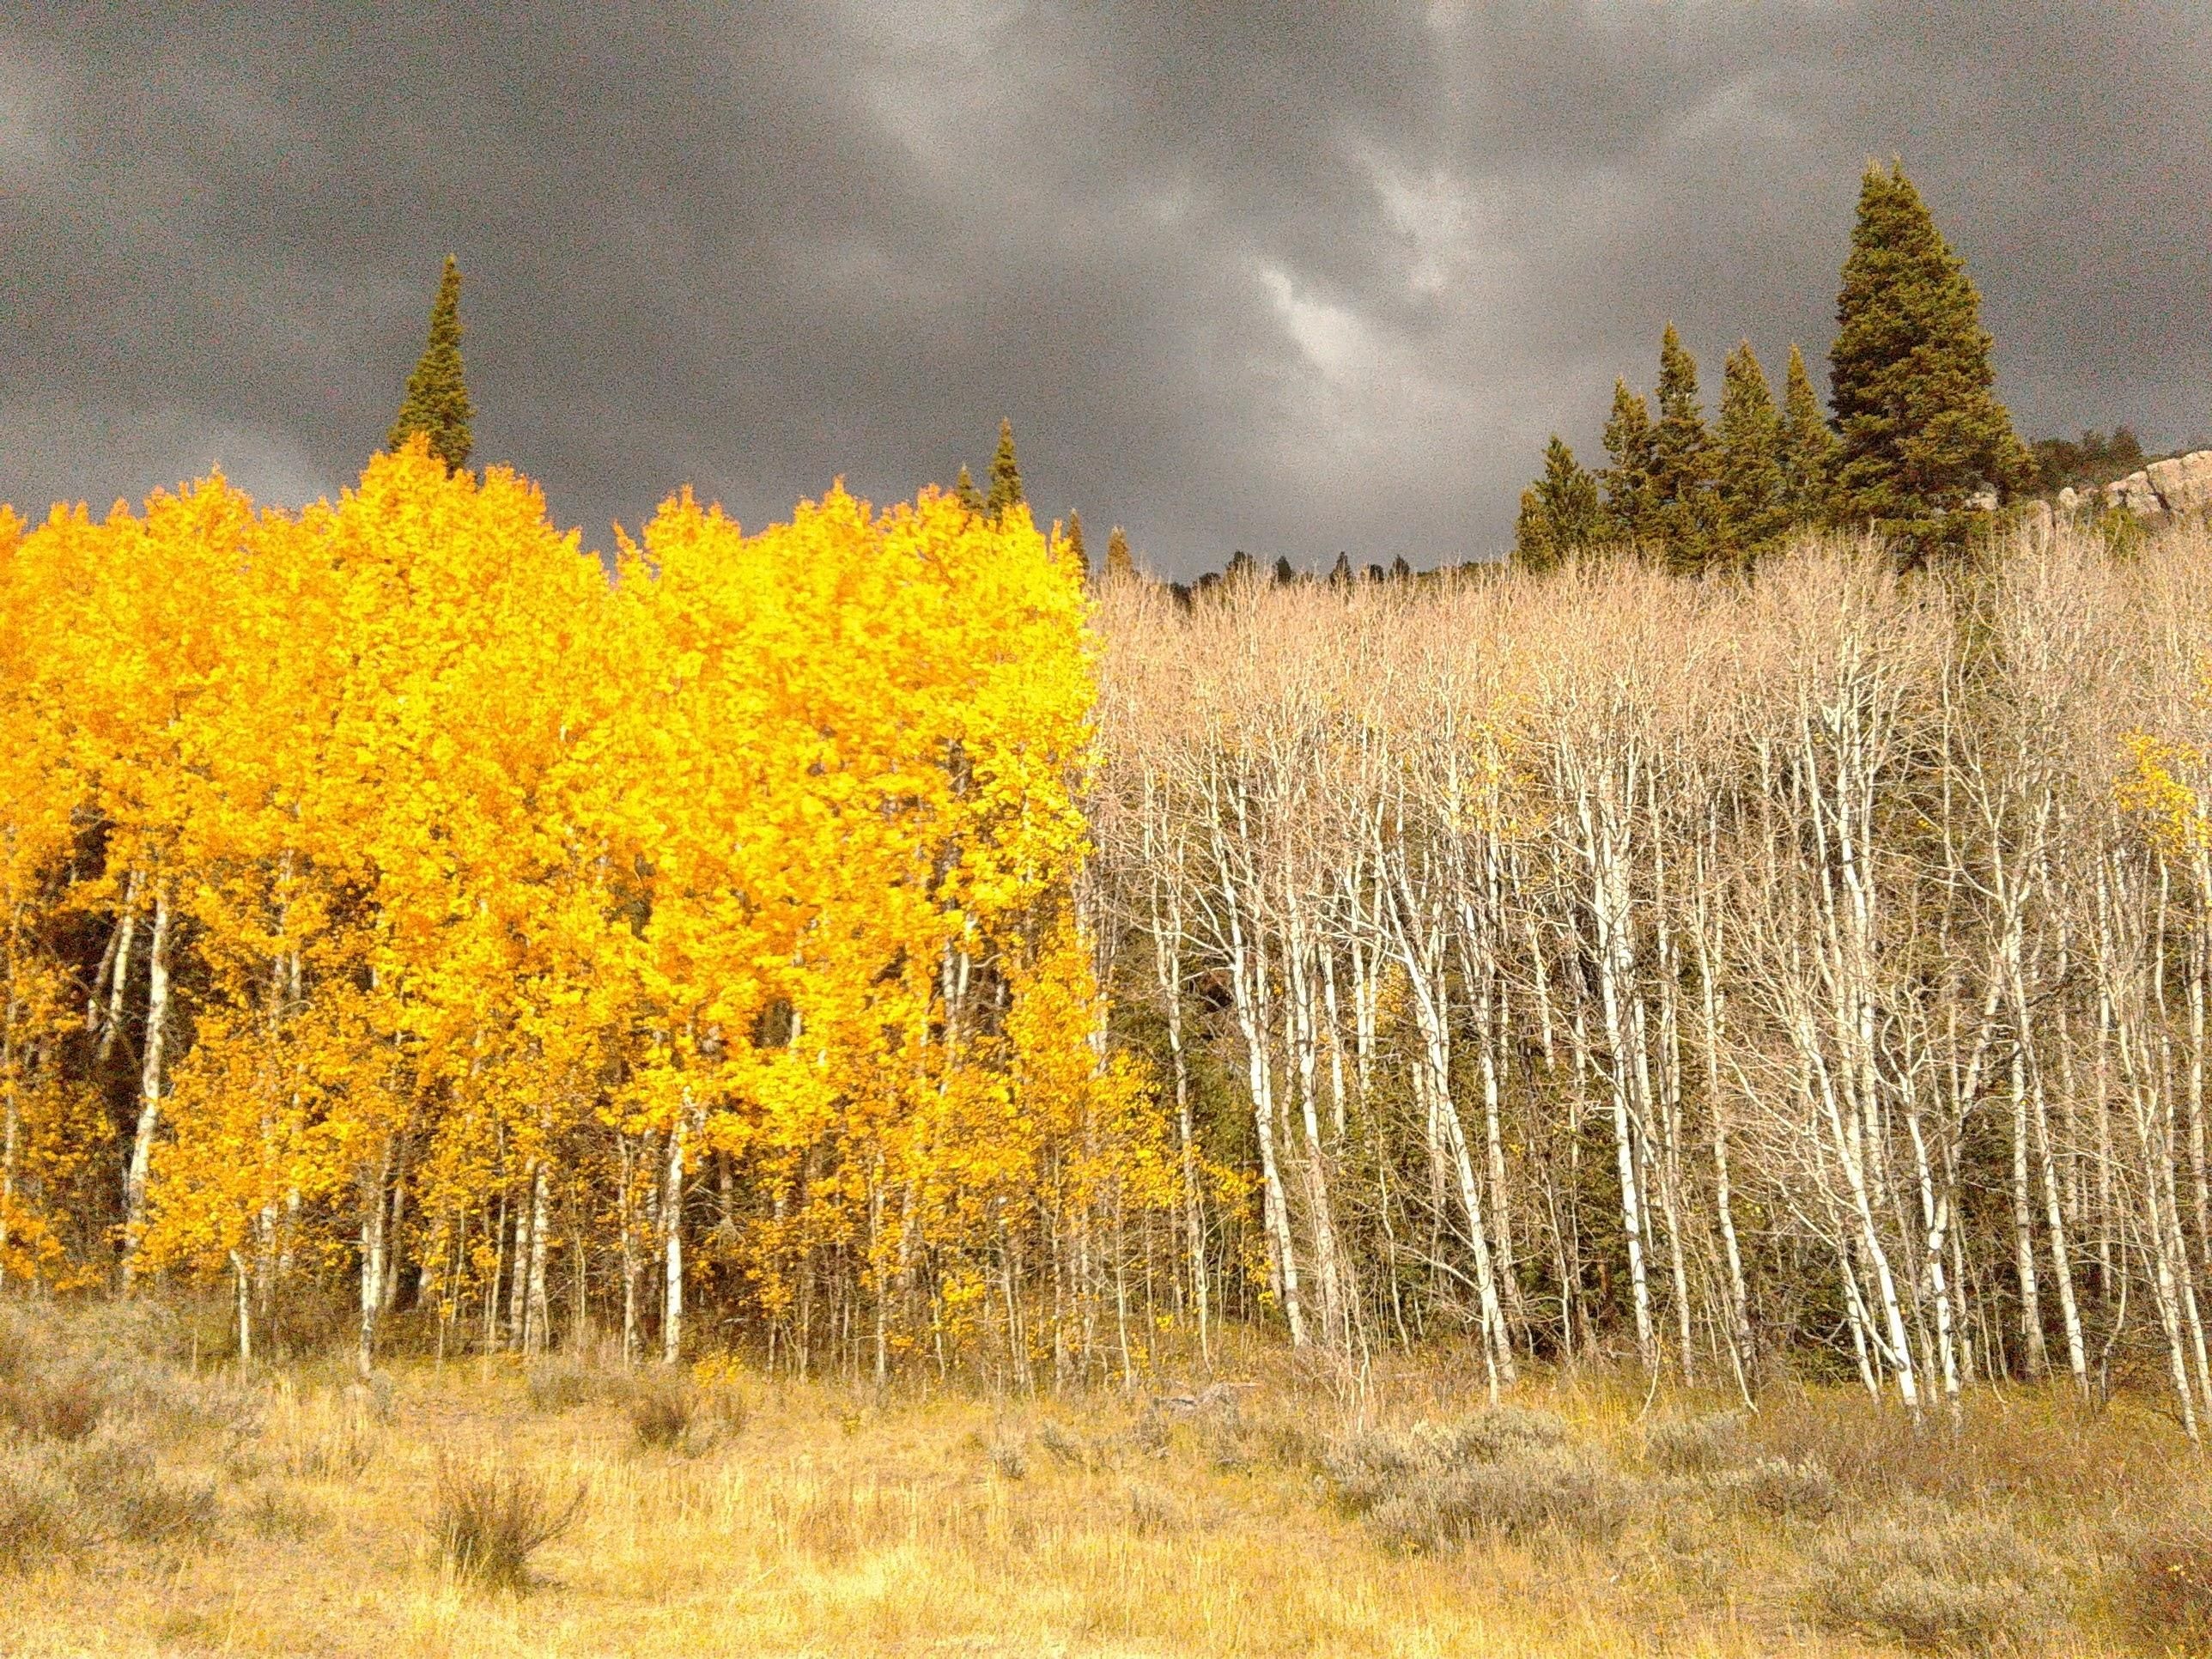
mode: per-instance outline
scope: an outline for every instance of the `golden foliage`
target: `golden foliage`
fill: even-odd
[[[841,489],[758,535],[682,494],[605,568],[549,526],[536,488],[506,471],[450,473],[417,442],[375,461],[337,505],[262,513],[219,477],[98,523],[61,510],[35,532],[0,520],[0,846],[9,1135],[0,1268],[54,1278],[69,1211],[116,1157],[82,1126],[123,1091],[92,1054],[104,988],[70,983],[90,928],[144,956],[149,907],[174,911],[168,1062],[151,1085],[158,1139],[144,1213],[118,1242],[140,1267],[233,1273],[264,1298],[284,1265],[358,1248],[366,1281],[389,1225],[448,1316],[474,1292],[498,1331],[497,1277],[542,1301],[545,1240],[627,1266],[670,1237],[668,1182],[714,1164],[720,1216],[697,1272],[730,1273],[770,1320],[787,1318],[807,1273],[840,1273],[901,1341],[972,1323],[973,1286],[1007,1270],[1009,1241],[1077,1206],[1167,1204],[1173,1185],[1139,1078],[1103,1051],[1103,1006],[1072,892],[1086,847],[1079,804],[1093,704],[1080,577],[1019,507],[988,521],[935,492],[880,514]]]

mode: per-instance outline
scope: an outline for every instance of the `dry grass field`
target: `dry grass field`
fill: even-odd
[[[235,1373],[193,1363],[181,1328],[154,1313],[101,1308],[63,1316],[0,1308],[0,1651],[10,1655],[586,1655],[1604,1656],[1938,1651],[2093,1655],[2204,1652],[2212,1608],[2211,1480],[2171,1423],[2121,1405],[2095,1414],[2058,1395],[1978,1395],[1959,1428],[1919,1430],[1849,1394],[1778,1391],[1750,1416],[1587,1375],[1533,1383],[1498,1410],[1441,1364],[1334,1380],[1256,1352],[1221,1370],[1243,1385],[1012,1401],[779,1381],[710,1363],[678,1379],[557,1359],[406,1364],[366,1389],[331,1366]]]

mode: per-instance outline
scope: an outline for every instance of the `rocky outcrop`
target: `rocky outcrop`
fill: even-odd
[[[2144,516],[2183,514],[2212,508],[2212,450],[2203,450],[2155,462],[2124,477],[2087,491],[2062,489],[2056,499],[2058,510],[2064,514],[2090,504],[2128,511]]]

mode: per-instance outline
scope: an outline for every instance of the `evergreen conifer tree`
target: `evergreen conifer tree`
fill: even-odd
[[[1674,325],[1669,321],[1662,333],[1657,393],[1658,417],[1652,436],[1652,486],[1657,510],[1657,532],[1664,544],[1664,555],[1670,568],[1693,572],[1704,568],[1713,551],[1712,449],[1703,417],[1694,360],[1682,345]]]
[[[1105,560],[1105,574],[1109,581],[1134,577],[1133,564],[1124,531],[1118,525],[1111,529]]]
[[[1086,584],[1091,580],[1091,569],[1084,540],[1079,513],[1071,507],[1069,515],[1066,543],[1080,577]]]
[[[1273,579],[1276,586],[1288,586],[1295,584],[1297,580],[1297,574],[1285,556],[1279,556],[1273,568]]]
[[[1404,556],[1401,555],[1395,559],[1391,567],[1390,578],[1395,583],[1412,580],[1413,574],[1412,568]]]
[[[1631,389],[1624,378],[1617,380],[1612,410],[1602,437],[1611,464],[1601,475],[1605,494],[1605,512],[1610,533],[1631,543],[1648,539],[1658,532],[1654,481],[1655,434],[1646,399]]]
[[[981,515],[985,509],[984,499],[974,483],[968,466],[963,463],[951,493],[969,512]]]
[[[1330,587],[1340,589],[1348,588],[1352,585],[1355,577],[1346,550],[1341,550],[1328,579]]]
[[[430,450],[453,471],[464,466],[472,448],[471,422],[474,411],[464,380],[459,345],[462,329],[458,307],[461,278],[455,258],[448,253],[431,313],[427,345],[408,380],[403,405],[386,440],[386,449],[396,451],[415,433],[426,434]]]
[[[1810,380],[1801,349],[1793,343],[1790,353],[1779,441],[1784,507],[1791,525],[1813,526],[1826,522],[1831,514],[1836,441]]]
[[[1927,520],[1957,512],[1984,490],[2011,491],[2028,477],[2027,455],[1995,393],[1990,336],[1980,326],[1978,294],[1899,163],[1889,169],[1870,165],[1864,176],[1838,305],[1838,331],[1830,353],[1832,404],[1840,436],[1838,491],[1839,510],[1856,520]]]
[[[1546,512],[1538,487],[1533,484],[1522,489],[1516,515],[1512,561],[1519,568],[1533,571],[1547,571],[1558,567],[1562,556],[1549,514]]]
[[[1543,476],[1523,494],[1516,528],[1515,562],[1528,569],[1548,569],[1595,542],[1601,531],[1601,516],[1595,479],[1581,466],[1565,441],[1554,433],[1547,447]]]
[[[1000,433],[990,471],[990,487],[986,506],[987,512],[994,520],[1008,508],[1024,503],[1025,497],[1017,460],[1010,419],[1002,419]]]
[[[1748,341],[1743,341],[1726,359],[1715,454],[1715,476],[1719,510],[1717,547],[1732,562],[1749,562],[1768,549],[1787,527],[1790,517],[1784,502],[1782,464],[1782,425],[1765,374]]]
[[[1251,578],[1255,573],[1255,564],[1251,556],[1241,549],[1233,551],[1224,573],[1224,579],[1232,582]]]

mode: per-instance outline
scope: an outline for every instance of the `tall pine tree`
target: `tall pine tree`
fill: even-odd
[[[1780,439],[1780,459],[1784,507],[1792,526],[1812,526],[1826,523],[1832,516],[1836,441],[1811,381],[1800,349],[1792,343],[1787,368]]]
[[[1109,581],[1133,577],[1135,574],[1132,557],[1125,533],[1121,526],[1116,526],[1110,530],[1104,566],[1105,576]]]
[[[1601,535],[1601,521],[1596,481],[1581,466],[1565,441],[1554,433],[1547,447],[1543,476],[1522,495],[1513,559],[1523,568],[1546,571],[1588,548]]]
[[[990,487],[985,509],[994,520],[1011,507],[1023,504],[1025,499],[1018,463],[1010,420],[1002,418],[1000,432],[990,471]]]
[[[984,499],[975,485],[967,465],[963,463],[960,467],[951,494],[971,513],[981,515],[985,507]]]
[[[461,278],[455,258],[448,253],[431,313],[427,345],[408,381],[403,404],[386,441],[386,449],[397,451],[412,434],[425,434],[430,451],[441,458],[451,471],[464,467],[472,447],[471,424],[474,410],[465,383],[459,345],[462,330],[458,307]]]
[[[1066,543],[1081,579],[1087,584],[1091,575],[1091,569],[1084,540],[1079,513],[1071,507],[1069,515]]]
[[[1669,568],[1692,572],[1703,569],[1711,556],[1713,538],[1712,457],[1699,398],[1695,362],[1681,343],[1674,323],[1668,323],[1662,335],[1657,398],[1658,418],[1652,439],[1652,483],[1657,507],[1657,530]]]
[[[1838,306],[1838,332],[1830,352],[1831,401],[1840,434],[1838,507],[1852,520],[1925,520],[1956,513],[1983,491],[2009,492],[2027,480],[2027,459],[2004,408],[1995,398],[1990,336],[1980,326],[1978,294],[1899,163],[1887,171],[1871,165],[1864,175]]]
[[[1765,374],[1748,341],[1743,341],[1726,359],[1715,453],[1715,477],[1719,510],[1717,549],[1733,562],[1747,563],[1768,549],[1786,528],[1790,520],[1784,502],[1781,460],[1782,426]]]
[[[1619,538],[1631,543],[1649,540],[1659,532],[1654,474],[1656,465],[1655,434],[1646,398],[1632,390],[1624,378],[1617,380],[1611,415],[1603,430],[1603,442],[1611,463],[1600,476],[1605,492],[1605,511],[1609,532]]]

